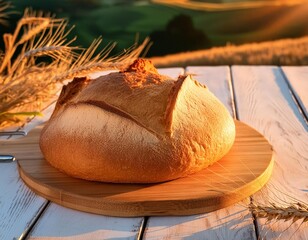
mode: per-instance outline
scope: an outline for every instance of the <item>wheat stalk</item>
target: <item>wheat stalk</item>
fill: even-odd
[[[69,69],[61,74],[56,75],[53,80],[55,82],[61,81],[72,78],[72,77],[86,75],[90,73],[100,71],[112,69],[122,69],[126,67],[136,59],[141,53],[149,43],[149,39],[147,37],[139,47],[133,46],[117,56],[106,58],[112,50],[116,44],[111,44],[106,46],[101,52],[97,54],[93,57],[95,51],[96,51],[102,40],[101,38],[98,39],[94,40],[90,47],[84,51],[80,55],[71,66]]]
[[[51,19],[47,18],[42,18],[38,20],[32,20],[34,19],[33,17],[29,19],[23,19],[27,21],[22,21],[18,23],[21,25],[26,25],[24,24],[28,22],[28,23],[30,26],[27,27],[29,28],[27,32],[26,31],[18,42],[17,45],[20,45],[30,40],[34,36],[36,35],[48,27],[51,21]],[[33,21],[33,23],[29,23],[29,22]]]
[[[253,214],[257,217],[261,218],[265,218],[269,221],[274,220],[283,220],[287,221],[291,220],[293,223],[299,220],[302,220],[302,222],[308,222],[308,206],[306,203],[296,202],[297,203],[293,203],[286,205],[288,206],[279,206],[275,203],[271,203],[267,206],[261,205],[255,203],[251,203],[247,206]]]
[[[76,38],[68,39],[68,35],[73,28],[67,28],[68,22],[62,19],[57,19],[47,14],[26,10],[12,34],[4,34],[3,37],[5,47],[4,51],[0,51],[0,129],[6,126],[19,121],[23,124],[29,116],[33,116],[39,114],[43,106],[53,101],[59,88],[58,84],[67,79],[82,75],[86,75],[95,71],[100,71],[110,69],[122,69],[139,56],[149,41],[147,38],[139,47],[135,46],[116,56],[110,57],[108,56],[116,44],[108,44],[102,51],[97,54],[97,50],[102,42],[101,38],[93,41],[89,48],[83,49],[72,45]],[[36,59],[42,56],[49,57],[49,61],[40,62]]]

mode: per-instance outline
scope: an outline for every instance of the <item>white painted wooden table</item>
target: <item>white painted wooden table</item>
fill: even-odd
[[[266,239],[308,239],[308,223],[304,224],[278,221],[268,223],[262,219],[255,219],[251,212],[247,209],[247,204],[251,201],[260,203],[290,201],[290,195],[307,203],[308,197],[308,67],[245,66],[221,66],[217,67],[196,67],[160,69],[161,73],[175,77],[179,74],[189,73],[194,74],[197,80],[207,85],[212,92],[223,102],[234,117],[252,126],[264,135],[273,146],[275,162],[274,172],[269,184],[260,192],[242,202],[221,210],[206,214],[178,217],[173,216],[124,218],[108,217],[80,212],[62,207],[38,196],[25,186],[18,174],[16,162],[8,163],[0,163],[0,239],[131,239]],[[45,119],[36,119],[25,127],[26,132],[30,130],[37,122],[46,120],[53,109],[49,107],[46,111]]]

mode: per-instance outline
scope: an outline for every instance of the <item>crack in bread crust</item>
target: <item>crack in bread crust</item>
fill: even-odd
[[[68,104],[67,107],[72,106],[76,106],[81,104],[90,105],[97,107],[114,114],[132,121],[139,126],[143,128],[159,139],[162,140],[164,137],[157,133],[141,123],[136,119],[134,117],[118,108],[111,105],[103,101],[87,100],[89,101],[82,101],[75,103]]]
[[[173,118],[173,113],[177,98],[181,88],[185,80],[186,78],[187,80],[187,76],[179,76],[178,80],[176,81],[169,94],[168,98],[168,102],[165,113],[165,124],[166,132],[170,135],[172,134],[171,129]]]

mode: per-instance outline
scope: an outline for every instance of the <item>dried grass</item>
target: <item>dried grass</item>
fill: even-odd
[[[100,53],[94,54],[102,42],[101,38],[94,41],[88,49],[83,49],[72,45],[75,38],[68,40],[67,37],[72,28],[67,28],[67,21],[61,19],[57,19],[52,16],[30,10],[26,10],[23,16],[18,23],[15,30],[12,34],[4,34],[3,38],[5,46],[3,53],[0,59],[0,129],[16,123],[23,123],[28,117],[40,114],[42,108],[54,98],[56,93],[60,89],[56,85],[67,79],[82,75],[86,75],[93,72],[102,70],[123,68],[137,58],[148,43],[148,38],[138,47],[136,45],[117,56],[109,57],[110,52],[114,48],[115,44],[110,44],[103,49]],[[0,11],[8,9],[7,5],[2,6],[0,3]],[[43,62],[41,57],[48,57],[47,61]]]

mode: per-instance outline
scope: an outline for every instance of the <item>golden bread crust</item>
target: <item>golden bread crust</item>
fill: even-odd
[[[125,71],[111,74],[92,80],[65,103],[59,98],[56,111],[43,129],[40,140],[40,147],[46,159],[51,165],[73,177],[96,181],[130,183],[151,183],[165,181],[183,177],[201,170],[217,161],[228,152],[233,144],[235,136],[235,129],[234,122],[227,110],[223,105],[207,88],[196,81],[190,76],[181,76],[176,80],[158,74],[153,66],[149,66],[147,60],[138,60]]]

